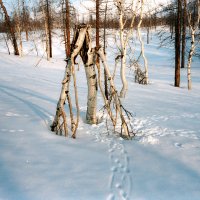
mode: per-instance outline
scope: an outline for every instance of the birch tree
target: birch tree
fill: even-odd
[[[78,26],[73,39],[71,46],[71,51],[70,56],[67,61],[66,71],[63,79],[60,97],[58,102],[55,117],[50,129],[58,134],[62,134],[63,129],[66,137],[68,134],[68,127],[66,113],[64,109],[64,105],[66,101],[67,97],[69,93],[69,86],[72,75],[74,88],[76,103],[77,112],[76,119],[73,124],[71,124],[72,137],[76,139],[76,132],[78,127],[79,121],[79,117],[78,94],[76,85],[75,66],[75,60],[78,55],[80,55],[84,63],[87,80],[88,90],[87,109],[86,118],[88,123],[93,124],[99,123],[96,114],[97,87],[97,79],[95,67],[97,58],[98,55],[101,59],[102,63],[108,77],[110,90],[109,93],[109,99],[106,99],[104,92],[102,89],[101,90],[105,105],[104,106],[111,120],[115,130],[117,123],[120,123],[120,136],[130,139],[131,138],[132,128],[130,121],[131,114],[123,107],[120,100],[105,58],[105,56],[103,48],[92,48],[92,43],[90,33],[90,26],[84,25]],[[99,87],[102,88],[101,84],[101,80],[99,79],[98,80]],[[100,78],[100,74],[97,75]],[[99,69],[99,66],[96,67]]]
[[[124,98],[128,89],[128,84],[126,78],[126,73],[127,53],[127,47],[129,40],[131,37],[133,33],[133,30],[135,19],[138,13],[138,9],[140,9],[140,22],[138,27],[138,29],[142,21],[143,8],[144,4],[144,0],[140,1],[139,0],[135,2],[136,1],[131,1],[131,2],[128,6],[128,10],[125,8],[127,8],[124,0],[117,0],[116,3],[119,16],[119,27],[120,45],[121,63],[120,74],[122,82],[122,88],[120,92],[120,97]],[[125,14],[127,11],[129,14],[130,17],[131,15],[130,26],[125,28],[127,20],[127,16]],[[148,73],[147,69],[146,72]]]
[[[22,56],[23,54],[23,50],[22,35],[22,28],[21,13],[21,6],[22,8],[21,3],[21,1],[19,0],[17,2],[17,7],[16,18],[16,22],[17,30],[19,41],[19,55]]]
[[[43,12],[44,20],[45,31],[46,45],[46,50],[47,60],[51,60],[49,59],[52,58],[52,29],[51,31],[52,27],[51,17],[50,10],[50,5],[49,0],[41,0],[42,12]]]
[[[139,23],[138,22],[137,29],[138,37],[140,42],[141,50],[141,54],[143,58],[144,62],[145,72],[145,77],[143,81],[144,84],[148,84],[148,64],[146,56],[145,57],[144,43],[141,36],[141,31],[140,29],[143,17],[143,11],[144,13],[143,9],[144,5],[144,0],[141,0],[140,9],[140,16],[139,14],[140,18]]]
[[[189,53],[188,57],[187,70],[188,86],[188,90],[190,90],[192,88],[191,73],[191,68],[192,58],[195,51],[196,46],[195,41],[195,36],[196,32],[199,28],[200,16],[200,0],[198,0],[196,1],[197,11],[198,9],[197,14],[197,18],[195,22],[195,19],[192,23],[192,15],[191,11],[187,11],[189,12],[188,15],[188,22],[191,34],[191,44]],[[194,14],[195,16],[195,13]]]

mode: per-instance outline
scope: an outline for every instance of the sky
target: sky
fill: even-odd
[[[77,10],[79,14],[80,15],[84,15],[84,17],[88,15],[89,11],[85,8],[87,7],[88,8],[92,8],[94,4],[91,0],[71,0],[71,2]],[[162,3],[163,4],[165,4],[169,2],[171,0],[146,0],[146,2],[153,7],[157,6]]]

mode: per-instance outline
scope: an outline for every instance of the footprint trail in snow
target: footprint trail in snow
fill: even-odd
[[[129,163],[129,157],[127,152],[123,144],[123,139],[119,138],[114,138],[113,136],[113,138],[109,143],[109,154],[111,167],[110,170],[111,171],[109,187],[110,191],[110,193],[107,199],[108,200],[128,200],[130,199],[131,191],[132,183],[131,185],[132,180],[130,172]]]
[[[106,200],[130,200],[132,184],[132,179],[130,171],[129,163],[130,159],[128,154],[123,143],[124,139],[123,139],[118,136],[113,135],[113,133],[109,133],[109,135],[107,130],[102,130],[102,126],[106,127],[103,123],[98,125],[98,126],[94,125],[93,128],[96,131],[88,132],[86,133],[91,134],[95,137],[95,142],[103,142],[107,144],[108,146],[108,152],[110,164],[110,174],[109,181],[108,185],[109,193]]]

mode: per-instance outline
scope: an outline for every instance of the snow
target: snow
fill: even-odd
[[[182,70],[181,87],[177,88],[173,87],[174,72],[173,63],[173,49],[165,48],[158,49],[159,44],[156,36],[152,34],[152,39],[149,45],[144,45],[149,64],[149,70],[150,84],[146,86],[134,83],[132,72],[127,70],[127,77],[129,81],[129,90],[126,99],[122,101],[126,108],[134,114],[132,123],[137,135],[135,139],[127,141],[114,135],[106,130],[105,121],[97,125],[91,126],[85,123],[87,86],[83,66],[77,73],[80,113],[81,117],[76,140],[55,135],[48,129],[54,115],[65,67],[64,56],[64,46],[59,42],[59,38],[54,38],[54,57],[50,62],[40,58],[43,54],[42,43],[38,47],[40,57],[36,57],[36,51],[30,51],[33,47],[33,42],[25,43],[25,56],[20,58],[12,55],[8,55],[4,42],[0,40],[0,150],[0,200],[42,200],[46,199],[91,200],[129,200],[165,200],[169,199],[174,200],[198,200],[200,195],[200,78],[199,59],[194,59],[192,67],[192,91],[187,90],[186,68]],[[103,105],[100,93],[98,99],[99,109]],[[110,64],[113,58],[110,49],[108,59]],[[121,87],[118,74],[116,80],[117,87]]]

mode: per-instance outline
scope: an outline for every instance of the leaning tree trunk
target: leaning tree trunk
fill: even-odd
[[[7,39],[6,37],[8,37],[3,34],[4,41],[5,41],[8,52],[9,56],[10,55],[10,51]]]
[[[94,67],[94,53],[91,47],[91,43],[87,26],[80,26],[77,31],[75,35],[74,40],[72,43],[72,52],[67,64],[64,78],[62,82],[62,86],[61,93],[57,106],[56,116],[55,114],[54,120],[51,126],[51,130],[56,132],[57,134],[58,132],[62,133],[62,129],[64,129],[66,137],[68,132],[66,121],[67,123],[64,107],[65,102],[69,93],[69,89],[70,79],[71,75],[73,75],[75,68],[75,59],[79,53],[80,53],[84,63],[85,67],[88,84],[88,107],[86,116],[88,123],[92,123],[90,124],[96,123],[96,88],[97,86],[96,75]],[[78,127],[79,119],[79,112],[77,95],[77,91],[75,91],[76,93],[77,118],[76,122],[73,124],[72,131],[72,137],[75,138],[76,136],[76,131]],[[74,83],[75,87],[76,87],[75,81]],[[74,75],[73,78],[75,78]]]
[[[121,129],[120,136],[126,139],[131,139],[131,133],[134,135],[132,128],[133,127],[129,124],[130,120],[129,115],[130,113],[125,109],[124,108],[118,95],[118,93],[114,84],[114,82],[111,74],[109,70],[109,68],[107,64],[106,57],[102,48],[98,49],[97,48],[97,53],[101,59],[104,68],[108,77],[108,79],[110,86],[110,93],[111,99],[107,100],[104,97],[105,105],[105,106],[107,110],[114,127],[114,131],[118,121],[122,124],[120,124]],[[115,117],[111,109],[112,105],[115,109],[116,114]],[[126,119],[127,117],[128,119],[128,123]],[[122,113],[125,111],[126,114]],[[124,116],[126,115],[126,117]]]
[[[4,13],[5,17],[6,25],[8,26],[9,32],[11,37],[14,50],[14,54],[17,55],[19,55],[19,52],[16,38],[15,33],[15,32],[14,28],[11,24],[10,18],[7,12],[6,8],[3,3],[2,0],[0,0],[0,5]]]
[[[92,50],[91,43],[89,27],[85,25],[81,25],[78,29],[75,34],[71,47],[71,55],[68,61],[64,78],[62,84],[61,94],[57,105],[57,109],[55,117],[50,129],[58,134],[58,132],[62,133],[63,128],[67,137],[68,131],[67,123],[66,114],[64,110],[64,105],[68,95],[69,91],[70,78],[73,74],[76,103],[77,111],[77,117],[76,121],[72,130],[72,137],[75,138],[76,136],[76,131],[78,127],[79,119],[78,96],[76,87],[75,66],[75,60],[79,53],[81,57],[85,66],[86,75],[87,79],[88,87],[88,101],[87,105],[88,107],[86,117],[88,122],[92,124],[97,122],[96,115],[96,103],[97,81],[95,69],[96,59],[97,59],[96,54],[100,57],[103,63],[104,68],[108,77],[110,91],[109,100],[107,100],[104,93],[102,89],[101,89],[105,104],[104,107],[107,110],[115,130],[117,123],[120,123],[120,128],[121,136],[125,138],[130,139],[131,137],[130,133],[133,133],[132,128],[130,121],[131,114],[124,108],[119,97],[110,72],[107,65],[104,52],[102,48],[93,48]],[[98,82],[100,86],[101,84],[100,78]],[[99,66],[97,66],[98,70],[99,73]]]

